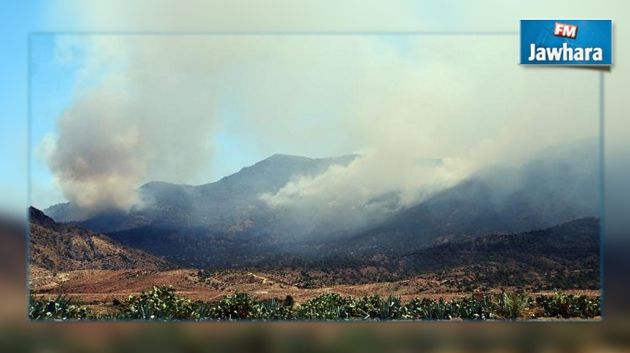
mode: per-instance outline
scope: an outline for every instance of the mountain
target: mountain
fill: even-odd
[[[123,246],[115,242],[108,237],[70,225],[58,224],[37,208],[29,207],[31,264],[52,271],[67,271],[83,269],[131,269],[135,268],[147,270],[165,269],[170,266],[166,261],[150,255],[142,251]]]
[[[582,218],[544,229],[515,234],[493,234],[472,238],[459,239],[432,246],[406,254],[402,262],[407,269],[413,273],[456,272],[463,272],[471,283],[484,284],[489,287],[512,285],[557,288],[599,288],[599,256],[600,240],[599,223],[596,218]]]
[[[302,214],[286,207],[272,208],[259,198],[262,193],[276,193],[290,181],[303,176],[314,176],[324,172],[332,165],[347,165],[358,156],[353,155],[334,158],[318,159],[284,155],[275,155],[213,183],[195,186],[155,182],[146,183],[139,190],[145,206],[127,212],[111,211],[80,220],[71,204],[56,205],[46,210],[58,221],[69,221],[81,227],[104,233],[121,244],[146,251],[153,255],[162,256],[179,265],[222,268],[245,266],[264,266],[283,263],[318,261],[327,257],[344,258],[355,262],[365,258],[380,257],[395,259],[402,254],[448,240],[480,236],[492,233],[517,233],[549,227],[579,218],[598,216],[599,199],[598,145],[594,140],[552,147],[542,151],[527,161],[497,164],[482,169],[455,185],[439,192],[419,203],[375,217],[351,229],[340,222],[350,210],[330,208],[329,213],[341,216],[322,221],[307,212]],[[377,197],[374,202],[395,204],[398,196],[393,192]],[[430,165],[440,164],[439,160],[421,162]]]

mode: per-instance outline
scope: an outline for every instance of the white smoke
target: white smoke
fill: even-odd
[[[79,75],[75,100],[60,118],[55,142],[48,161],[67,199],[84,209],[128,208],[140,202],[135,190],[141,183],[155,179],[183,183],[208,181],[210,162],[231,159],[237,150],[214,154],[218,132],[254,147],[258,158],[278,152],[310,156],[337,155],[366,150],[364,157],[343,168],[332,168],[323,175],[291,182],[277,194],[263,196],[272,206],[302,200],[307,205],[336,203],[345,206],[360,205],[383,193],[396,192],[402,205],[412,204],[458,181],[483,164],[493,160],[514,159],[548,145],[593,135],[596,130],[597,75],[591,72],[554,71],[542,72],[520,68],[505,58],[517,51],[513,38],[496,37],[348,36],[111,36],[65,37],[59,50],[78,45],[87,58]],[[443,161],[436,169],[417,165],[415,161],[430,158]]]
[[[48,164],[58,180],[66,198],[82,209],[89,211],[99,211],[110,208],[127,209],[140,201],[135,189],[145,180],[168,178],[182,180],[200,170],[212,156],[212,132],[216,119],[212,94],[206,92],[203,80],[189,80],[189,72],[172,72],[166,69],[191,64],[190,60],[169,60],[170,46],[162,47],[148,40],[139,52],[133,41],[120,37],[80,39],[75,43],[87,52],[87,60],[78,75],[77,88],[73,104],[64,111],[58,122],[56,138],[48,153]],[[61,47],[67,49],[68,41],[63,41]]]
[[[451,186],[470,174],[472,166],[464,161],[452,159],[434,160],[416,160],[404,158],[392,158],[397,155],[381,151],[373,151],[356,159],[347,166],[334,165],[322,174],[314,176],[304,176],[291,181],[274,194],[268,193],[263,194],[259,197],[273,207],[300,207],[309,212],[342,209],[350,209],[359,210],[364,207],[366,212],[382,211],[373,207],[384,207],[391,211],[420,202],[436,192]],[[395,202],[389,201],[383,205],[372,201],[392,193],[396,198]]]

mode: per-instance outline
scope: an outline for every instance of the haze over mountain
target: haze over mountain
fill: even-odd
[[[495,233],[515,233],[548,227],[578,218],[598,215],[598,142],[588,140],[547,149],[524,162],[514,161],[481,169],[455,185],[433,193],[408,207],[401,202],[401,195],[396,189],[377,195],[359,207],[346,207],[329,203],[312,207],[300,207],[299,203],[277,206],[266,201],[264,195],[272,195],[302,178],[320,175],[332,168],[347,168],[359,157],[354,155],[323,159],[316,159],[284,155],[275,155],[216,182],[197,186],[150,182],[139,189],[144,204],[128,212],[110,211],[81,221],[79,211],[70,204],[56,205],[44,211],[55,219],[64,222],[73,221],[85,228],[105,233],[123,243],[186,265],[227,267],[262,263],[286,254],[316,258],[326,254],[358,256],[418,249],[446,239]],[[426,168],[440,166],[444,161],[427,159],[418,162]]]
[[[95,231],[108,232],[125,230],[144,226],[185,228],[190,227],[210,228],[214,231],[230,233],[251,231],[264,232],[277,217],[260,197],[264,193],[275,193],[295,177],[317,175],[323,173],[332,165],[346,165],[358,156],[352,155],[333,158],[315,159],[296,156],[276,154],[251,166],[243,168],[238,172],[223,178],[216,182],[197,186],[183,185],[161,182],[150,182],[140,187],[139,191],[143,205],[126,212],[115,210],[98,214],[88,219],[83,219],[82,211],[69,203],[54,205],[44,211],[59,222],[76,222]]]
[[[481,170],[455,186],[439,192],[424,202],[400,211],[387,221],[348,240],[354,249],[373,250],[398,249],[402,250],[429,244],[441,238],[451,238],[463,235],[474,236],[497,232],[506,233],[522,232],[549,227],[581,217],[597,217],[599,213],[599,191],[598,150],[595,140],[548,149],[521,165],[496,165]]]

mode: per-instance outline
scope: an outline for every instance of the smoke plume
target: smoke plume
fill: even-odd
[[[60,58],[78,50],[84,54],[73,103],[62,114],[48,161],[67,199],[81,208],[96,211],[112,208],[126,209],[142,203],[135,190],[145,181],[160,180],[181,183],[208,183],[212,165],[235,159],[254,162],[276,152],[308,156],[332,156],[358,152],[364,156],[344,168],[336,167],[319,176],[294,180],[277,193],[260,196],[272,206],[302,202],[302,208],[324,209],[332,203],[349,207],[361,207],[377,196],[392,192],[399,195],[399,205],[409,205],[457,182],[481,166],[499,160],[515,160],[547,145],[592,136],[597,127],[597,76],[591,72],[523,70],[504,58],[516,51],[513,38],[495,37],[472,38],[411,36],[296,36],[185,35],[181,36],[110,36],[60,37]],[[440,160],[439,164],[427,168],[417,160]]]

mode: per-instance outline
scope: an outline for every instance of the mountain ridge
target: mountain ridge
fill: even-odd
[[[171,202],[176,207],[193,211],[200,211],[205,214],[215,211],[219,213],[224,211],[211,201],[223,204],[229,204],[238,209],[246,207],[245,203],[251,203],[264,206],[263,202],[257,199],[259,194],[265,192],[274,192],[278,190],[293,178],[300,176],[312,176],[323,173],[330,165],[347,165],[359,156],[355,154],[326,158],[312,158],[281,154],[275,154],[250,166],[243,167],[239,172],[226,176],[214,182],[196,185],[178,184],[160,181],[147,182],[137,189],[146,207],[141,208],[133,208],[128,212],[117,210],[113,210],[102,212],[86,219],[80,209],[68,202],[57,204],[49,207],[44,211],[56,221],[64,223],[77,223],[95,231],[106,232],[117,231],[134,226],[116,225],[124,221],[127,213],[132,217],[143,214],[153,206],[160,207]],[[200,225],[204,224],[203,220],[195,221],[194,217],[203,218],[204,214],[190,215],[194,219],[176,218],[171,224],[181,223],[185,224]],[[161,219],[168,219],[170,215],[162,215]],[[139,226],[148,225],[143,223]]]
[[[333,165],[346,165],[356,159],[357,155],[318,159],[286,155],[274,155],[215,182],[196,186],[154,182],[143,185],[147,207],[127,213],[116,211],[105,213],[76,224],[82,227],[106,234],[122,244],[146,250],[190,266],[226,266],[263,263],[268,260],[281,258],[285,254],[298,254],[306,260],[321,258],[321,254],[369,256],[386,253],[392,254],[427,247],[445,239],[484,235],[490,233],[516,233],[548,227],[578,218],[598,215],[598,157],[596,140],[547,150],[521,164],[489,166],[478,171],[454,186],[441,190],[421,202],[397,210],[378,218],[373,217],[358,227],[348,228],[325,219],[319,225],[317,215],[297,212],[287,207],[271,207],[258,197],[262,193],[274,193],[299,176],[317,175]],[[439,160],[420,160],[426,165],[438,166]],[[382,197],[394,203],[398,195],[391,193]],[[345,216],[347,210],[336,210],[333,215]]]

